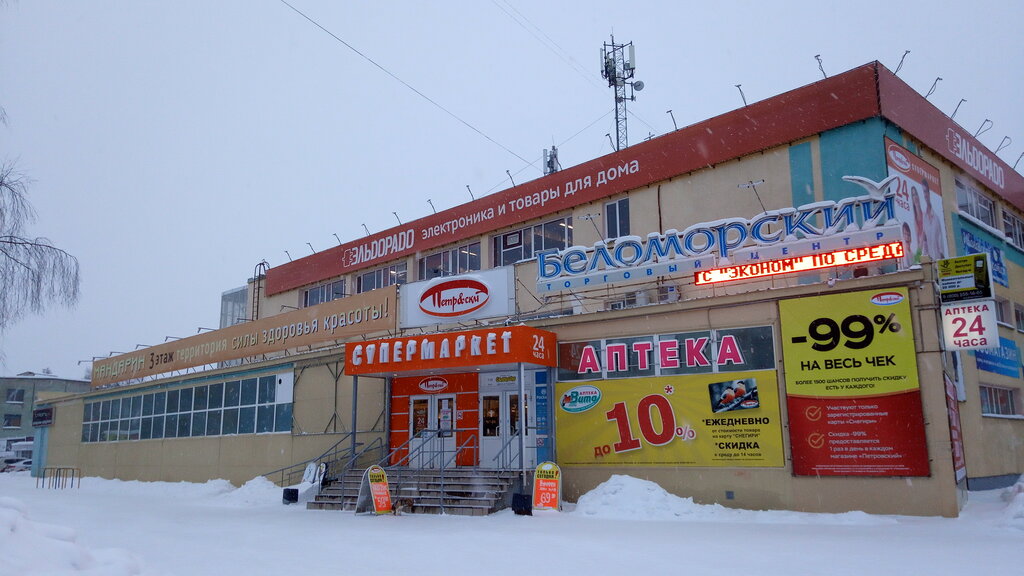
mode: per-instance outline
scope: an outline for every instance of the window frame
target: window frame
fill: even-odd
[[[6,396],[5,403],[23,405],[26,392],[26,388],[12,388],[7,389],[5,396]]]
[[[346,282],[344,278],[341,279],[321,284],[303,291],[302,304],[302,308],[313,306],[349,296],[346,292]]]
[[[983,416],[1022,416],[1019,398],[1019,390],[1013,388],[983,384],[979,384],[980,404],[980,411]]]
[[[573,241],[573,227],[572,216],[570,215],[498,234],[491,237],[491,243],[492,249],[491,260],[493,267],[506,266],[536,258],[538,253],[556,250],[563,250],[571,246]],[[557,241],[549,232],[560,229],[562,238]],[[518,250],[518,254],[513,253]]]
[[[959,178],[955,178],[957,207],[959,211],[992,228],[996,228],[996,204],[993,199],[976,187]],[[985,216],[983,210],[989,215]]]
[[[417,259],[417,278],[422,281],[441,277],[457,275],[482,270],[481,242],[477,241],[433,253]],[[433,266],[427,261],[437,258],[437,266]]]
[[[404,261],[391,265],[378,268],[360,274],[356,277],[357,293],[364,293],[379,288],[395,285],[399,285],[407,283],[408,273],[408,262]],[[371,283],[373,286],[366,286]],[[373,282],[368,282],[371,278]]]
[[[613,202],[606,203],[604,208],[605,212],[605,239],[608,240],[630,235],[630,221],[629,198],[625,197]]]
[[[1024,219],[1011,212],[1009,209],[1004,206],[1001,207],[1002,217],[1003,231],[1008,243],[1019,249],[1024,250]]]
[[[193,385],[84,403],[81,438],[82,443],[182,438],[247,434],[292,433],[293,393],[286,388],[279,388],[283,373],[272,373],[221,381],[198,383]],[[235,388],[237,398],[227,399],[229,388]],[[174,401],[173,406],[166,407],[168,397]]]

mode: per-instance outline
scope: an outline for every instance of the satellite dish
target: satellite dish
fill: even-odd
[[[637,91],[642,91],[644,87],[644,83],[641,81],[637,81],[633,83],[634,90]]]

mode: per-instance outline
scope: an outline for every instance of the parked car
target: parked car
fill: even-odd
[[[10,457],[4,457],[0,462],[0,471],[2,471],[9,465],[25,460],[25,458],[12,456]]]
[[[11,472],[26,471],[31,469],[32,464],[32,460],[28,459],[17,459],[17,461],[9,464],[5,465],[2,471],[5,472]]]

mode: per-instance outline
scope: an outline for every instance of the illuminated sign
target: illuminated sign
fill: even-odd
[[[540,253],[537,257],[538,274],[537,287],[539,292],[593,287],[611,283],[675,274],[695,273],[722,264],[757,264],[766,260],[899,241],[903,235],[896,213],[895,194],[883,192],[895,178],[890,178],[878,183],[859,177],[848,176],[844,179],[860,184],[872,192],[868,195],[844,199],[839,202],[817,202],[799,207],[765,211],[751,219],[731,218],[696,224],[682,231],[671,229],[661,233],[650,233],[645,240],[637,236],[626,236],[615,239],[611,244],[601,241],[591,247],[573,246],[561,251]]]
[[[554,333],[522,325],[502,328],[453,332],[355,342],[346,345],[345,374],[372,374],[421,370],[463,368],[497,364],[507,364],[523,362],[547,366],[555,366],[556,337]]]
[[[452,323],[468,320],[507,317],[515,313],[515,300],[514,275],[512,267],[499,267],[490,270],[480,271],[458,276],[437,278],[425,281],[403,284],[401,290],[399,325],[402,329]]]
[[[859,264],[890,259],[900,258],[904,256],[903,244],[899,242],[892,242],[874,246],[833,251],[827,253],[793,257],[750,264],[730,266],[696,272],[694,276],[696,285],[703,285],[767,277],[776,275],[811,271],[820,269]]]

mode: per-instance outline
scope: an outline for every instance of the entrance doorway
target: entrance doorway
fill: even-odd
[[[409,445],[410,453],[409,466],[421,468],[438,468],[448,465],[454,465],[455,445],[454,421],[455,417],[455,396],[451,394],[443,395],[419,395],[410,397],[410,427],[411,439]]]
[[[536,455],[534,421],[530,408],[530,388],[527,389],[526,402],[520,402],[518,374],[503,374],[497,377],[491,374],[481,375],[481,381],[479,409],[481,426],[480,431],[481,467],[501,469],[518,468],[522,465],[520,461],[520,412],[525,406],[526,426],[524,442],[526,447],[526,467],[536,466]]]

